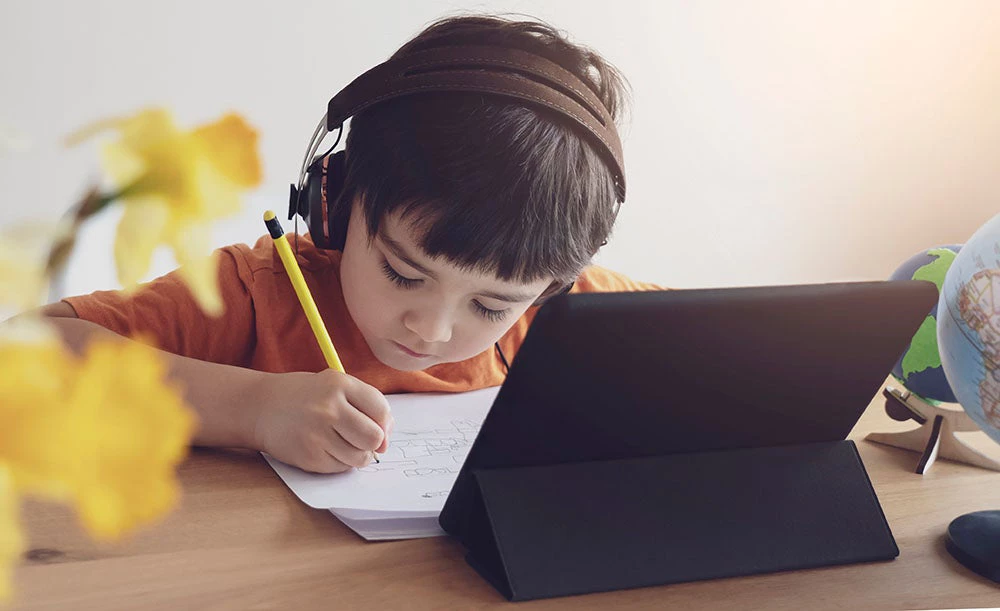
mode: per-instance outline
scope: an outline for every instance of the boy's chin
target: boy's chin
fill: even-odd
[[[407,362],[401,359],[383,358],[378,357],[378,360],[386,366],[398,371],[421,371],[431,367],[440,363],[435,361],[431,361],[424,363]]]
[[[390,368],[400,371],[420,371],[434,366],[443,362],[439,357],[431,357],[417,358],[406,354],[391,344],[384,346],[380,346],[380,349],[372,351],[378,361]]]

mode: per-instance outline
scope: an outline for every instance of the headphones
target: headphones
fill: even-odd
[[[621,142],[612,117],[596,94],[576,76],[556,63],[538,55],[518,49],[494,46],[461,45],[427,49],[389,60],[369,70],[354,80],[329,101],[327,111],[314,132],[301,166],[297,184],[291,184],[288,217],[291,221],[297,214],[304,219],[314,244],[320,249],[343,250],[351,206],[340,202],[346,175],[346,151],[331,154],[343,135],[343,123],[351,116],[379,102],[412,94],[432,92],[475,92],[516,99],[558,113],[590,140],[613,175],[616,199],[620,206],[625,197],[624,167]],[[316,155],[326,134],[337,129],[337,140],[325,154]]]

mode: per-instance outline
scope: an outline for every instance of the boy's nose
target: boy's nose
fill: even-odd
[[[424,311],[410,311],[404,318],[404,326],[420,338],[424,343],[443,343],[451,340],[452,326],[450,317],[446,312],[426,310]]]

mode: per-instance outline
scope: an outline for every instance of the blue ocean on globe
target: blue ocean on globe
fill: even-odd
[[[909,391],[931,402],[956,402],[956,398],[942,369],[937,342],[937,307],[936,303],[891,371],[892,375]],[[904,261],[890,276],[889,280],[926,280],[934,283],[940,292],[947,272],[962,245],[944,245],[923,250]]]
[[[939,295],[937,337],[943,369],[958,401],[972,420],[994,440],[1000,443],[1000,214],[980,228],[963,246],[947,273]]]

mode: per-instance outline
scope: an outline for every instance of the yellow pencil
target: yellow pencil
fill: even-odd
[[[296,294],[327,363],[330,368],[341,373],[345,371],[321,316],[317,308],[281,226],[273,211],[268,210],[263,214],[265,223]],[[373,453],[374,461],[379,462],[377,456]]]
[[[268,210],[264,214],[264,220],[296,294],[304,311],[311,328],[329,367],[344,374],[344,369],[324,323],[309,290],[282,228],[273,211]]]

